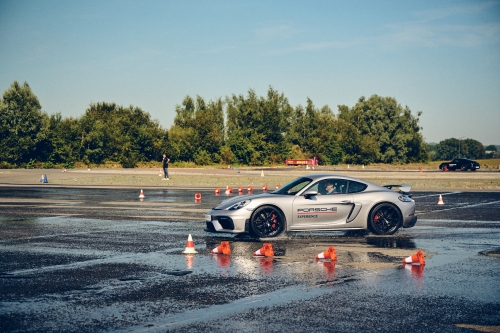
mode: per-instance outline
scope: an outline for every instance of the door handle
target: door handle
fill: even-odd
[[[347,204],[352,204],[352,201],[350,200],[342,200],[344,201],[340,201],[340,204],[346,205]]]

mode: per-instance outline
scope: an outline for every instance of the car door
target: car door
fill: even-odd
[[[351,194],[347,194],[347,180],[331,178],[332,179],[322,180],[314,184],[301,194],[303,195],[296,196],[293,202],[293,220],[289,227],[292,230],[323,229],[333,229],[337,226],[345,224],[354,204],[353,197]],[[328,181],[330,181],[335,184],[334,189],[330,194],[326,194],[323,184]],[[312,191],[317,191],[318,195],[308,196],[303,194]]]
[[[460,160],[456,159],[452,160],[449,164],[449,169],[452,170],[457,170],[455,169],[460,168]]]

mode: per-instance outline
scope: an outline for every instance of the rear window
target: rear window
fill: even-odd
[[[364,191],[367,187],[367,185],[365,184],[353,181],[349,181],[348,193],[355,193]]]

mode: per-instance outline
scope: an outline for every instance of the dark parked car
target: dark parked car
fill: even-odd
[[[456,158],[451,161],[452,162],[447,162],[440,164],[439,169],[445,171],[445,167],[447,170],[454,171],[458,169],[464,171],[470,170],[473,171],[480,169],[480,164],[477,162],[469,159],[463,158]]]

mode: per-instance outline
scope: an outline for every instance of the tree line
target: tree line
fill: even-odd
[[[41,161],[46,169],[60,164],[70,169],[77,161],[87,164],[101,164],[109,161],[118,162],[124,167],[134,167],[140,162],[159,161],[163,153],[167,154],[173,162],[193,162],[199,165],[222,164],[264,165],[284,163],[286,158],[310,158],[315,155],[321,164],[333,164],[346,163],[353,164],[426,162],[431,156],[429,146],[424,142],[419,123],[420,112],[415,116],[408,107],[403,107],[393,98],[374,95],[369,98],[361,97],[352,108],[341,104],[336,115],[327,105],[317,109],[312,100],[308,99],[305,106],[291,106],[284,94],[269,87],[266,96],[258,96],[252,89],[245,95],[233,95],[207,102],[201,97],[186,96],[180,105],[176,105],[174,123],[170,129],[165,129],[145,111],[135,106],[123,107],[110,102],[91,103],[82,116],[65,118],[59,113],[50,115],[43,111],[40,102],[27,83],[19,84],[16,80],[3,94],[0,104],[0,162],[2,167],[32,167]],[[464,152],[474,151],[462,140]]]

